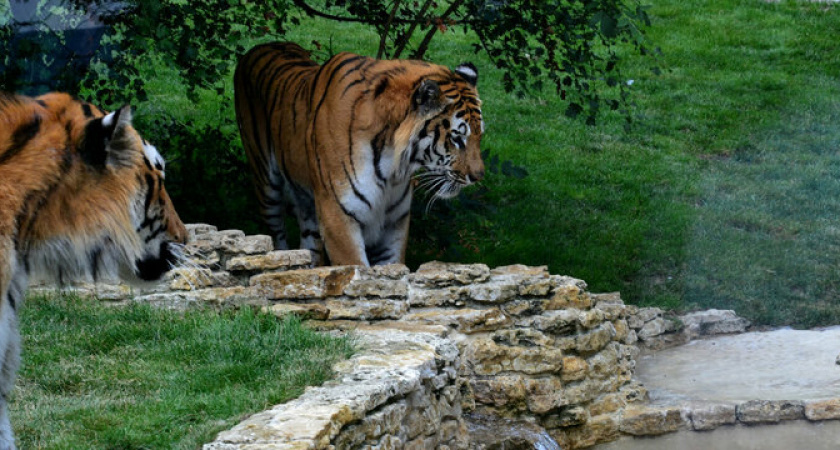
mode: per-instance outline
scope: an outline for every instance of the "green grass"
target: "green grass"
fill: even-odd
[[[219,312],[207,311],[174,312],[137,304],[125,307],[114,307],[72,297],[44,298],[29,298],[21,318],[24,339],[23,364],[11,405],[11,417],[21,449],[195,449],[246,416],[300,395],[306,386],[320,384],[331,376],[331,364],[352,354],[352,341],[313,332],[293,319],[280,320],[248,310]]]
[[[802,1],[722,0],[657,0],[650,8],[649,42],[663,51],[656,62],[664,71],[658,76],[650,72],[650,60],[625,51],[624,77],[632,80],[634,126],[626,133],[619,115],[606,113],[592,128],[562,116],[567,105],[551,94],[535,98],[520,98],[503,92],[500,72],[470,46],[473,37],[456,32],[437,36],[427,57],[450,67],[470,59],[481,69],[479,85],[487,127],[483,146],[527,169],[530,176],[521,180],[495,176],[484,181],[491,190],[487,200],[498,211],[487,218],[487,229],[468,236],[478,251],[457,256],[461,261],[480,261],[492,266],[516,263],[548,265],[551,271],[585,279],[593,291],[621,290],[626,302],[685,310],[714,307],[730,308],[762,324],[806,327],[840,323],[840,304],[837,248],[840,244],[835,219],[840,208],[837,181],[837,151],[840,140],[840,5]],[[372,54],[379,41],[371,32],[352,25],[305,20],[283,38],[308,45],[313,40],[340,50]],[[207,121],[233,110],[213,97],[197,104],[173,97],[168,80],[161,79],[156,105]]]

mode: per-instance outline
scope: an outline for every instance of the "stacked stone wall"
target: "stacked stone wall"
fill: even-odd
[[[297,314],[321,329],[354,330],[365,335],[368,343],[382,341],[353,360],[354,369],[339,369],[339,381],[322,388],[329,392],[309,395],[250,418],[206,447],[214,449],[253,448],[467,448],[464,415],[518,420],[543,429],[566,450],[585,448],[620,437],[622,416],[630,403],[646,399],[645,389],[632,381],[636,357],[642,348],[661,348],[706,332],[682,320],[666,317],[660,309],[627,307],[617,294],[591,294],[582,280],[550,274],[545,267],[508,266],[491,269],[484,264],[427,263],[412,274],[403,264],[374,267],[343,266],[313,268],[310,251],[273,251],[269,236],[248,236],[237,230],[218,231],[210,225],[190,225],[188,252],[196,266],[173,270],[161,284],[139,290],[120,285],[79,285],[72,289],[113,301],[143,301],[168,306],[258,307],[277,315]],[[319,425],[301,428],[311,435],[289,438],[289,429],[303,426],[298,416]],[[391,349],[410,348],[400,358],[384,360]],[[276,447],[253,447],[270,441],[279,435]],[[376,372],[376,363],[397,371]],[[400,330],[398,339],[382,330]],[[317,414],[299,415],[311,406]],[[401,364],[415,369],[396,370]],[[410,383],[402,376],[410,372]]]

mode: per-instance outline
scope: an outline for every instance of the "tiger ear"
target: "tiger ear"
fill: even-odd
[[[116,165],[120,166],[130,164],[126,159],[120,137],[124,135],[124,128],[132,123],[132,115],[130,106],[125,106],[103,117],[90,121],[86,126],[81,154],[84,161],[90,165],[99,168],[103,168],[107,165]]]
[[[466,62],[456,67],[455,72],[461,76],[466,81],[473,86],[476,86],[478,78],[478,72],[476,66],[470,62]]]
[[[442,108],[441,95],[441,89],[436,81],[427,79],[421,82],[420,86],[416,90],[413,95],[412,101],[414,109],[418,111],[420,115],[424,116],[438,112]]]

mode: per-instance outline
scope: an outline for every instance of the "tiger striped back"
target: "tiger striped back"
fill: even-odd
[[[483,122],[476,88],[477,70],[469,63],[454,70],[421,61],[377,60],[349,53],[338,54],[321,65],[311,61],[310,54],[294,43],[274,43],[254,47],[239,61],[234,79],[237,118],[262,213],[274,235],[277,248],[286,248],[285,215],[288,206],[295,212],[301,229],[301,246],[322,253],[325,246],[331,264],[385,264],[404,260],[414,173],[424,168],[420,179],[444,199],[455,195],[465,186],[480,180],[485,173],[480,151]]]

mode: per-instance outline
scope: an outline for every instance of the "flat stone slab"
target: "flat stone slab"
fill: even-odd
[[[840,421],[830,421],[814,423],[803,421],[793,421],[775,425],[753,426],[742,425],[721,427],[712,431],[702,432],[683,431],[656,437],[626,438],[610,443],[597,446],[595,450],[711,450],[715,449],[726,450],[789,450],[793,449],[822,450],[835,450],[840,448]]]
[[[753,400],[812,400],[840,398],[840,366],[836,362],[840,347],[840,326],[818,330],[803,330],[781,329],[768,332],[755,332],[694,341],[682,346],[657,352],[638,359],[636,377],[649,390],[653,404],[672,404],[705,402],[728,404],[742,403]]]

